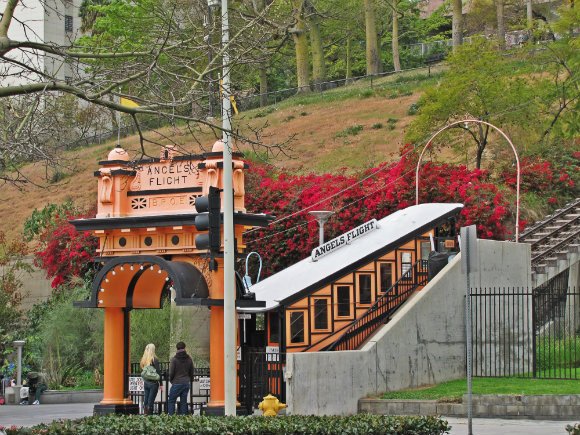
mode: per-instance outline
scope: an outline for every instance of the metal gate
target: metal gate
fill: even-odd
[[[286,392],[284,376],[285,368],[285,353],[267,353],[263,348],[259,349],[253,348],[242,348],[242,360],[238,362],[239,395],[238,396],[241,404],[248,414],[252,414],[266,395],[271,394],[277,397],[280,401],[285,402],[285,396]]]

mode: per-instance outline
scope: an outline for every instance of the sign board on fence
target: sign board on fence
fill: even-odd
[[[280,361],[279,356],[279,347],[277,346],[267,346],[266,349],[266,361],[271,362],[278,362]]]
[[[199,389],[202,390],[209,390],[210,388],[210,377],[200,377],[199,380]]]
[[[129,377],[129,392],[143,392],[144,390],[144,383],[143,379],[139,376],[133,376]]]

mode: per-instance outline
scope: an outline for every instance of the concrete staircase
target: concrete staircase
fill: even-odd
[[[580,197],[576,199],[526,230],[520,237],[520,242],[530,243],[532,250],[532,280],[533,288],[537,288],[580,260]]]

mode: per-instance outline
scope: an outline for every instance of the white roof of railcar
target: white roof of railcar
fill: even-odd
[[[260,312],[269,311],[279,306],[280,302],[308,288],[316,289],[326,285],[330,279],[337,279],[344,274],[349,267],[360,261],[372,261],[373,254],[391,245],[395,247],[404,239],[419,232],[428,231],[434,223],[459,211],[464,205],[456,203],[425,203],[400,210],[378,221],[378,228],[354,240],[348,245],[339,248],[314,262],[309,257],[253,285],[250,289],[256,296],[256,300],[266,302],[266,306],[262,308],[237,308],[241,312]]]

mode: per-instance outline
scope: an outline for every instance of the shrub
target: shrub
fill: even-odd
[[[412,103],[409,107],[407,113],[409,115],[415,115],[418,113],[419,109],[419,105],[416,103]]]
[[[336,137],[340,137],[355,136],[362,131],[364,127],[360,124],[356,124],[343,130],[336,134]]]
[[[571,435],[580,435],[580,423],[578,423],[573,426],[571,425],[567,425],[566,427],[566,431]]]
[[[91,235],[89,231],[77,232],[73,225],[69,223],[69,219],[94,217],[95,211],[82,213],[72,205],[66,203],[59,206],[50,204],[40,211],[35,210],[25,224],[25,232],[27,238],[39,237],[39,245],[35,253],[35,264],[45,270],[47,278],[53,278],[51,285],[55,289],[64,284],[69,283],[73,277],[84,277],[90,268],[90,263],[95,253],[98,243],[98,239]]]
[[[373,124],[371,128],[374,129],[380,129],[384,126],[383,125],[382,123],[377,123]]]
[[[275,108],[273,107],[269,107],[256,112],[254,116],[254,118],[258,118],[265,117],[275,111]]]
[[[84,300],[87,295],[87,289],[81,286],[69,288],[63,288],[60,292],[53,294],[49,301],[37,305],[29,312],[29,322],[26,339],[27,343],[27,362],[38,371],[42,371],[48,386],[52,389],[59,389],[65,387],[75,387],[86,382],[86,371],[92,373],[102,365],[103,345],[103,314],[101,310],[78,309],[73,306],[74,301]]]
[[[183,433],[211,435],[232,434],[266,434],[270,435],[283,434],[333,434],[436,435],[449,433],[450,427],[446,421],[432,416],[382,416],[361,414],[347,417],[320,416],[242,417],[171,416],[166,415],[144,416],[113,416],[91,417],[70,421],[58,421],[27,428],[10,427],[4,429],[7,435],[74,434],[90,434],[105,433],[109,435],[154,433],[159,435]]]
[[[371,89],[366,89],[360,92],[360,98],[369,98],[373,96],[374,95],[374,91]]]

